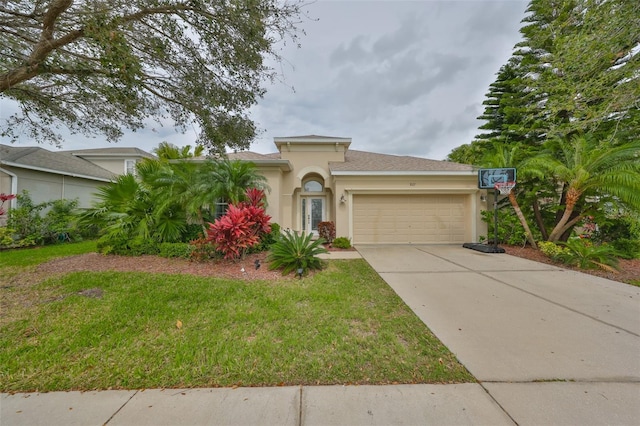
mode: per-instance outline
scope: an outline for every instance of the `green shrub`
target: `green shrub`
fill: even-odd
[[[158,248],[159,256],[167,258],[178,258],[189,259],[195,247],[193,245],[186,243],[159,243]]]
[[[280,238],[281,234],[281,230],[280,225],[276,223],[272,223],[270,232],[262,235],[261,240],[258,244],[252,247],[247,250],[247,254],[261,252],[269,250],[274,243]]]
[[[0,227],[0,247],[12,247],[14,244],[14,238],[15,230],[12,229],[7,227]]]
[[[107,235],[100,238],[97,243],[97,247],[98,251],[104,254],[110,254],[126,256],[156,255],[159,254],[159,243],[152,240],[139,238],[131,240],[126,238],[115,238],[112,236]]]
[[[619,254],[620,257],[627,259],[634,259],[640,257],[640,240],[636,239],[624,238],[620,238],[613,241],[611,244],[616,250]]]
[[[624,213],[622,214],[608,216],[597,220],[597,229],[593,234],[592,239],[597,242],[603,243],[607,242],[611,243],[619,239],[640,239],[640,213]]]
[[[64,200],[57,200],[46,203],[51,208],[45,215],[42,221],[43,236],[46,243],[55,243],[73,241],[80,241],[82,238],[77,226],[75,212],[78,206],[78,199],[70,200],[62,199]]]
[[[638,258],[640,255],[640,213],[636,212],[622,212],[624,213],[609,214],[594,221],[597,223],[597,229],[592,236],[593,241],[599,243],[610,243],[618,252],[619,256],[628,259]]]
[[[331,244],[335,238],[336,234],[335,224],[331,221],[325,221],[318,223],[317,228],[319,236],[327,242]]]
[[[618,263],[617,252],[613,246],[605,244],[597,245],[590,243],[586,243],[579,239],[571,239],[564,243],[560,243],[566,248],[563,252],[559,254],[558,258],[564,263],[570,265],[577,266],[582,269],[586,269],[599,268],[610,271],[617,270]]]
[[[526,234],[517,216],[513,213],[513,209],[507,207],[498,209],[498,243],[502,243],[512,245],[523,245],[527,242]],[[487,240],[493,242],[495,237],[494,226],[494,211],[483,210],[481,214],[483,222],[487,223],[488,227],[488,233]]]
[[[326,241],[322,238],[313,241],[313,234],[299,234],[295,232],[285,231],[282,236],[272,247],[267,259],[270,262],[269,269],[281,269],[284,276],[294,271],[301,269],[303,273],[311,269],[321,269],[323,265],[323,261],[316,256],[320,254],[329,252],[322,245]]]
[[[274,243],[279,239],[280,239],[282,233],[281,228],[281,226],[277,223],[271,223],[271,231],[263,237],[263,241],[267,241],[269,245],[273,244]]]
[[[332,246],[336,248],[344,249],[348,249],[351,248],[351,242],[349,238],[345,237],[338,237],[333,240]]]
[[[17,207],[10,210],[8,216],[7,227],[11,228],[15,230],[17,240],[19,245],[25,247],[31,245],[35,245],[42,244],[44,240],[43,221],[40,215],[41,210],[47,207],[46,203],[34,204],[27,190],[23,190],[17,197]]]
[[[82,240],[82,235],[76,223],[75,211],[78,205],[78,200],[55,200],[34,204],[27,190],[17,196],[17,207],[9,211],[7,226],[15,230],[16,245],[23,247],[32,245],[49,244]],[[47,212],[43,215],[41,214],[43,210]]]
[[[562,253],[566,251],[566,249],[552,242],[542,241],[538,243],[539,250],[548,257],[554,260],[560,260],[559,257]]]
[[[195,240],[199,238],[204,237],[205,234],[203,228],[200,224],[187,224],[182,234],[181,239],[182,243],[188,243],[193,240]]]

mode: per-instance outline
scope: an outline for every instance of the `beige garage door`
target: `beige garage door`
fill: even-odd
[[[359,244],[384,243],[411,243],[415,244],[430,243],[464,243],[467,219],[465,219],[465,195],[353,195],[353,242]]]

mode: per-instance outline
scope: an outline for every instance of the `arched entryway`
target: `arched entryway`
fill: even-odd
[[[305,178],[302,182],[302,186],[300,194],[300,218],[302,231],[306,233],[313,233],[317,235],[319,223],[326,220],[327,214],[327,198],[324,183],[324,179],[318,176],[313,175]]]

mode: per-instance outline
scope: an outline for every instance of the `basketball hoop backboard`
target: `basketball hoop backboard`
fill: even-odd
[[[516,168],[495,168],[491,169],[478,169],[478,188],[483,189],[494,189],[496,183],[516,182]]]

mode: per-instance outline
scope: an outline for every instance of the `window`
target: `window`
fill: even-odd
[[[309,180],[304,183],[303,188],[304,192],[320,192],[324,191],[323,184],[317,180]]]
[[[215,219],[219,219],[220,218],[226,214],[228,208],[228,204],[223,201],[225,200],[219,199],[215,204]]]
[[[136,170],[136,160],[125,160],[125,173],[128,174],[135,176],[137,175]]]

